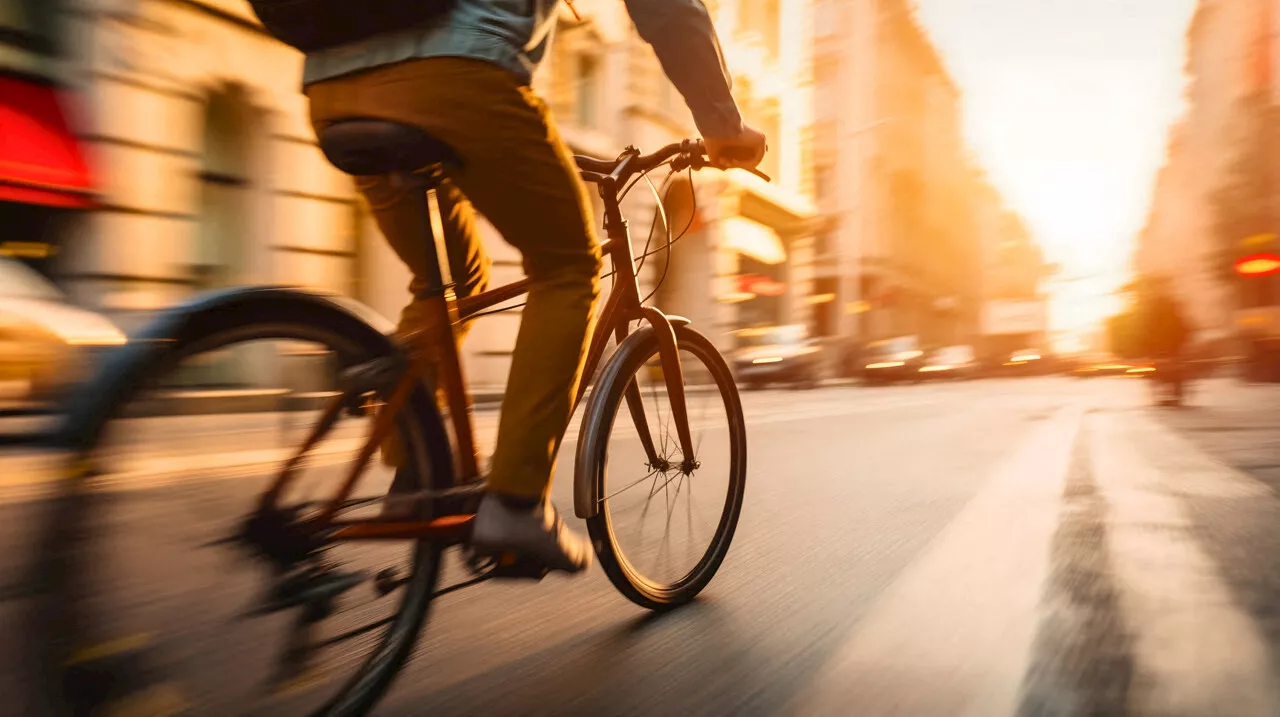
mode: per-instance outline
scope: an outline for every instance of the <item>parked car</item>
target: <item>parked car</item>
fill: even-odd
[[[730,357],[738,382],[753,390],[774,384],[786,384],[809,387],[817,386],[821,379],[823,361],[821,345],[809,336],[805,325],[783,325],[739,330],[735,334],[737,344]]]
[[[1006,375],[1044,375],[1052,371],[1052,359],[1044,355],[1039,349],[1028,348],[1012,352],[1003,363],[1002,372]]]
[[[1092,378],[1096,377],[1129,375],[1142,367],[1130,362],[1122,361],[1107,355],[1088,355],[1076,359],[1073,366],[1070,370],[1071,375],[1080,378]]]
[[[38,273],[16,260],[0,256],[0,382],[6,383],[5,398],[26,402],[44,402],[54,399],[61,389],[84,378],[92,362],[107,348],[125,343],[125,336],[110,320],[94,312],[72,305],[58,288]]]
[[[971,346],[963,345],[941,347],[925,357],[924,365],[917,370],[922,379],[969,379],[976,376],[979,367],[974,350]]]
[[[902,336],[873,342],[868,345],[862,355],[862,378],[865,383],[875,385],[905,381],[921,381],[920,369],[925,365],[924,356],[916,336]]]

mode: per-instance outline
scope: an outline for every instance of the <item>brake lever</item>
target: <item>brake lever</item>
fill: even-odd
[[[760,178],[766,182],[770,182],[772,181],[770,176],[756,168],[752,167],[731,167],[717,166],[716,168],[726,172],[729,169],[740,169],[748,172]]]
[[[724,171],[735,168],[744,170],[760,178],[766,182],[772,182],[771,176],[755,168],[737,167],[729,167],[713,164],[709,162],[704,158],[692,159],[688,160],[687,166],[696,170],[706,167],[710,167]],[[680,167],[677,171],[682,171],[685,167]],[[673,169],[676,165],[673,162]]]

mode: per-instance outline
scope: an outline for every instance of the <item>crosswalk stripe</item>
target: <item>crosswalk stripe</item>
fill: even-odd
[[[1081,420],[1082,406],[1072,403],[1045,421],[1000,465],[984,487],[919,557],[893,582],[791,715],[802,717],[817,715],[933,715],[997,717],[1014,714],[1036,630],[1042,588],[1049,571],[1049,545],[1055,529],[1070,454]]]
[[[1162,436],[1164,430],[1136,412],[1091,414],[1089,421],[1094,475],[1109,508],[1107,527],[1111,560],[1118,578],[1120,611],[1134,638],[1136,676],[1129,703],[1135,714],[1166,715],[1230,715],[1245,717],[1280,714],[1280,703],[1270,677],[1271,655],[1257,625],[1239,608],[1211,560],[1197,544],[1178,497],[1170,493],[1170,480],[1186,480],[1187,475],[1177,470],[1178,477],[1163,474],[1140,449],[1180,452],[1170,459],[1178,465],[1209,465],[1197,449]],[[1190,485],[1221,484],[1216,490],[1248,490],[1247,479],[1226,468],[1209,477],[1190,478]],[[1147,443],[1154,434],[1159,444]]]

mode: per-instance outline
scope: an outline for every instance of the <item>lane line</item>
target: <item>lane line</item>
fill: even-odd
[[[1147,448],[1178,454],[1174,462],[1196,467],[1190,475],[1166,476],[1143,455],[1140,446],[1165,430],[1136,412],[1095,414],[1089,417],[1093,443],[1091,452],[1096,480],[1110,507],[1108,526],[1112,562],[1119,577],[1121,609],[1134,638],[1135,678],[1128,704],[1135,714],[1162,716],[1225,715],[1259,717],[1280,714],[1280,701],[1270,675],[1271,655],[1257,624],[1239,606],[1212,561],[1198,545],[1179,498],[1170,492],[1170,486],[1182,483],[1202,488],[1216,481],[1215,493],[1249,494],[1251,480],[1225,468],[1211,478],[1203,473],[1212,462],[1197,456],[1198,450],[1165,437]]]
[[[1041,596],[1049,574],[1051,541],[1056,528],[1070,456],[1082,419],[1082,405],[1076,402],[1055,412],[1006,457],[974,498],[882,595],[807,694],[790,714],[800,717],[817,715],[991,717],[1015,714],[1039,619]]]

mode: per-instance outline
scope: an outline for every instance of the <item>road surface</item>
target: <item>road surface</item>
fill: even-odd
[[[1151,409],[1145,387],[1133,380],[1049,378],[878,388],[849,387],[745,394],[750,440],[748,498],[731,551],[719,574],[695,604],[670,614],[652,616],[620,597],[597,566],[583,578],[550,577],[539,583],[489,583],[438,599],[418,649],[376,715],[912,715],[1280,715],[1280,500],[1280,391],[1215,381],[1200,391],[1197,407],[1182,411]],[[134,535],[124,567],[163,598],[186,605],[183,621],[211,620],[197,646],[204,674],[172,673],[167,682],[199,714],[238,714],[248,708],[231,696],[262,679],[262,661],[248,655],[265,631],[229,622],[253,596],[252,588],[222,586],[234,574],[228,558],[183,559],[176,529],[214,537],[213,515],[230,516],[275,456],[253,438],[293,430],[275,416],[205,418],[199,432],[138,437],[157,444],[136,469],[130,507],[117,524]],[[0,662],[7,714],[25,714],[24,616],[35,598],[22,591],[22,571],[47,474],[47,457],[11,453],[0,458],[0,569],[9,588],[0,604],[0,628],[14,636]],[[564,450],[553,498],[570,515],[572,450]],[[180,459],[185,482],[157,478]],[[492,440],[493,416],[479,416],[481,437]]]

